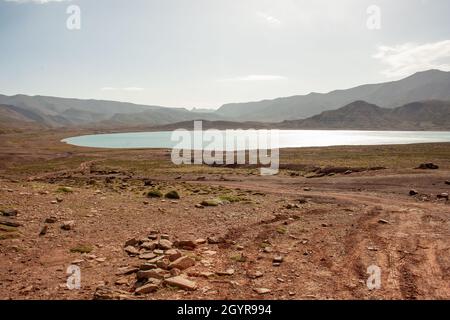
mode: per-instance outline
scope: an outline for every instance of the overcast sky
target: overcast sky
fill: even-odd
[[[166,106],[216,108],[225,103],[259,100],[312,92],[323,92],[362,84],[396,80],[418,71],[433,68],[450,70],[450,0],[350,0],[346,1],[250,0],[0,0],[0,93],[10,95],[21,93],[26,94],[115,100]],[[80,8],[81,25],[79,30],[68,30],[66,8],[75,4]],[[367,19],[374,16],[366,12],[370,5],[377,5],[381,11],[380,29],[368,29]]]

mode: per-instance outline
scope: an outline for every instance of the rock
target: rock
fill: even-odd
[[[445,182],[446,185],[450,185],[450,180],[448,180],[446,181]]]
[[[147,192],[146,196],[150,198],[161,198],[163,196],[162,192],[156,189],[154,189]]]
[[[167,250],[165,253],[166,256],[171,262],[176,260],[182,256],[181,252],[175,249],[170,249],[171,250]]]
[[[230,268],[225,271],[217,271],[216,274],[220,276],[232,276],[235,272],[235,270],[231,268]]]
[[[63,202],[63,199],[59,197],[57,197],[56,200],[58,203]]]
[[[267,288],[255,288],[253,289],[256,293],[261,294],[266,294],[271,292],[271,290]]]
[[[6,218],[0,218],[0,224],[7,226],[14,227],[18,227],[22,226],[22,224],[18,222],[14,221],[10,220],[12,219]]]
[[[167,234],[161,234],[160,237],[162,239],[169,240],[170,238],[171,237]]]
[[[124,245],[126,247],[131,246],[135,246],[139,244],[139,242],[136,238],[132,238],[128,240],[127,240]]]
[[[447,193],[440,193],[442,194],[438,194],[437,197],[439,199],[444,199],[449,200],[449,194]]]
[[[135,294],[139,295],[143,294],[146,294],[154,292],[158,290],[159,286],[160,283],[156,283],[152,282],[151,283],[147,283],[144,285],[139,287],[135,290]]]
[[[282,263],[284,259],[282,256],[276,256],[274,257],[272,262],[275,263]]]
[[[182,256],[169,264],[169,269],[176,268],[182,270],[183,270],[195,265],[195,260],[187,256]]]
[[[348,170],[343,173],[346,175],[353,173],[353,171],[352,170]]]
[[[139,250],[132,246],[128,246],[124,248],[124,251],[130,255],[133,256],[139,255]]]
[[[152,252],[146,252],[148,253],[144,253],[139,255],[139,259],[149,260],[153,259],[158,256]]]
[[[200,239],[196,239],[195,242],[197,245],[204,244],[208,241],[207,240],[202,238],[198,238]]]
[[[154,263],[148,263],[148,262],[144,264],[139,267],[140,270],[147,270],[156,269],[157,267],[158,266]]]
[[[248,277],[252,279],[255,279],[263,276],[263,273],[261,271],[257,271],[251,272],[253,271],[248,271],[247,274]]]
[[[313,190],[309,187],[305,187],[304,189],[303,187],[303,191],[309,191]]]
[[[155,249],[154,251],[153,249],[153,253],[159,256],[163,255],[164,254],[164,250],[159,249]]]
[[[409,191],[409,195],[412,196],[419,194],[418,193],[416,190],[412,189]]]
[[[158,247],[163,250],[167,250],[172,248],[173,244],[172,242],[166,239],[160,239],[159,244],[158,242]]]
[[[389,221],[388,221],[384,219],[380,219],[379,218],[378,223],[383,224],[389,224]]]
[[[177,276],[169,278],[168,278],[163,281],[168,285],[172,286],[177,287],[184,290],[193,291],[197,289],[197,285],[195,282],[185,278],[181,276]]]
[[[176,190],[171,190],[173,191],[170,191],[164,195],[165,198],[172,199],[180,199],[180,195],[179,194]]]
[[[208,200],[204,200],[199,204],[202,206],[218,206],[222,203],[218,200],[212,199]]]
[[[130,266],[125,267],[119,268],[117,273],[115,274],[118,275],[127,275],[138,272],[139,270],[139,268]]]
[[[155,269],[146,270],[142,270],[138,271],[136,275],[138,280],[153,278],[156,279],[163,279],[166,277],[170,276],[170,273],[165,270],[159,268],[155,268]]]
[[[211,236],[207,238],[207,242],[210,244],[218,244],[226,242],[224,241],[226,240],[222,237],[215,236]]]
[[[45,219],[45,223],[47,223],[52,224],[57,222],[57,217],[53,216],[52,216],[50,217],[49,217]]]
[[[171,277],[172,276],[179,276],[181,274],[181,270],[176,268],[174,268],[170,270]]]
[[[39,236],[42,236],[46,234],[48,230],[48,227],[47,226],[43,226],[39,234]]]
[[[94,295],[94,300],[128,300],[132,299],[128,292],[114,288],[112,288],[104,286],[101,286],[96,288]]]
[[[61,226],[61,229],[69,231],[67,230],[73,230],[75,226],[75,221],[71,220],[72,221],[64,221]]]
[[[116,285],[128,285],[129,281],[127,277],[122,277],[118,279],[115,282]]]
[[[154,241],[149,241],[145,242],[141,244],[141,248],[148,250],[153,250],[157,248],[158,244],[158,242]]]
[[[423,163],[419,165],[416,169],[438,169],[439,167],[439,166],[433,163]]]
[[[181,249],[188,250],[193,250],[195,249],[197,245],[195,241],[191,240],[178,240],[180,241],[175,241],[174,246]]]
[[[273,251],[272,247],[266,246],[266,248],[265,246],[263,250],[265,253],[269,253],[273,252]]]
[[[156,262],[157,267],[162,269],[167,270],[169,267],[170,261],[167,259],[162,259]]]
[[[205,207],[201,204],[195,204],[195,208],[199,208],[202,209]]]
[[[18,212],[18,210],[14,209],[4,209],[0,210],[0,212],[1,212],[3,216],[10,217],[17,216]]]

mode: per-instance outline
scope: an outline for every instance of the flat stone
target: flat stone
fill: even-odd
[[[273,262],[275,263],[279,263],[283,262],[284,258],[281,256],[276,256],[273,258]]]
[[[17,216],[18,212],[18,210],[14,209],[4,209],[0,210],[0,212],[1,212],[3,216],[11,217],[13,216]]]
[[[142,265],[138,268],[141,270],[147,270],[156,269],[157,267],[157,265],[153,263],[146,263]]]
[[[138,295],[146,294],[150,293],[155,292],[158,290],[159,286],[151,283],[138,287],[135,291],[135,294]]]
[[[159,244],[158,242],[158,247],[163,250],[167,250],[172,248],[173,244],[172,242],[166,239],[160,239]]]
[[[73,230],[75,226],[75,221],[71,220],[73,221],[64,221],[61,226],[61,229],[66,230]]]
[[[263,276],[263,273],[261,271],[257,271],[253,272],[249,271],[251,272],[247,272],[247,276],[252,279],[254,279],[259,278]]]
[[[135,238],[132,238],[126,241],[124,246],[126,247],[131,246],[135,246],[139,244],[139,240]]]
[[[153,259],[158,256],[152,252],[147,252],[149,253],[144,253],[139,255],[139,259],[149,260]]]
[[[182,256],[181,252],[178,250],[174,249],[170,249],[164,252],[166,256],[171,262],[174,261]]]
[[[163,281],[168,285],[177,287],[184,290],[193,291],[197,289],[197,285],[195,282],[185,278],[181,276],[176,276],[174,277],[168,278]]]
[[[142,243],[140,247],[148,250],[153,250],[157,248],[158,244],[156,241],[149,241]]]
[[[127,275],[138,272],[139,270],[139,268],[130,266],[125,267],[119,268],[117,273],[115,274],[118,275]]]
[[[128,246],[124,248],[124,251],[130,255],[134,256],[139,254],[139,250],[132,246]]]
[[[388,221],[384,219],[380,219],[379,218],[378,223],[383,224],[389,224],[389,221]]]
[[[195,242],[197,245],[204,244],[208,241],[207,240],[203,238],[198,238],[200,239],[196,239]]]
[[[170,273],[165,270],[158,268],[154,269],[146,270],[141,270],[137,272],[137,279],[147,279],[151,278],[158,279],[163,279],[166,277],[170,276]]]
[[[197,244],[192,240],[178,240],[180,241],[175,241],[174,246],[181,249],[188,250],[193,250],[196,248]]]
[[[217,271],[216,274],[220,276],[230,276],[234,274],[235,272],[235,270],[231,268],[230,268],[225,271]]]
[[[176,268],[182,270],[183,270],[195,265],[195,260],[187,256],[184,256],[177,259],[169,264],[169,269]]]
[[[128,300],[132,299],[128,292],[114,288],[110,288],[105,286],[101,286],[96,288],[94,295],[94,300]]]
[[[45,223],[47,223],[51,224],[56,223],[58,219],[56,218],[58,217],[52,216],[50,217],[49,217],[45,219]]]
[[[212,236],[207,238],[207,242],[210,244],[217,244],[224,243],[225,241],[222,237]]]
[[[271,292],[271,290],[267,288],[255,288],[253,289],[256,293],[261,294],[266,294]]]

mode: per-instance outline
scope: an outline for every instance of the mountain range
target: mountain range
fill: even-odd
[[[368,84],[344,90],[337,90],[327,93],[315,93],[255,102],[225,104],[215,111],[196,109],[190,111],[184,108],[170,108],[159,106],[141,105],[123,102],[20,95],[10,96],[0,95],[0,128],[17,128],[88,127],[105,128],[150,127],[170,125],[180,122],[190,122],[196,118],[219,124],[233,126],[232,122],[248,122],[254,126],[258,123],[257,127],[344,129],[396,129],[440,130],[449,129],[450,72],[435,70],[421,71],[401,80],[376,84]]]

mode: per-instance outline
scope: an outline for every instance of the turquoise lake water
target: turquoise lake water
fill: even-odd
[[[373,145],[396,144],[426,143],[435,142],[450,142],[450,132],[412,131],[363,131],[329,130],[276,130],[278,137],[270,147],[288,148],[286,147],[309,147],[328,146],[351,145]],[[191,139],[186,139],[182,142],[171,139],[173,132],[133,132],[131,133],[99,134],[73,137],[62,140],[62,141],[72,145],[88,147],[107,148],[172,148],[176,146],[179,148],[191,148],[191,143],[194,139],[193,132],[189,133]],[[247,139],[250,143],[256,143],[257,135],[264,133],[261,130],[243,131],[225,134],[225,131],[219,131],[222,133],[221,138],[212,143],[203,143],[204,147],[219,150],[229,150],[236,136]],[[203,130],[203,135],[207,132]]]

